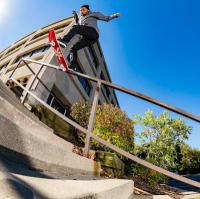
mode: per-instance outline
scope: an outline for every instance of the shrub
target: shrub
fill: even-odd
[[[136,163],[132,163],[131,166],[133,176],[133,180],[134,179],[140,180],[149,184],[152,186],[162,183],[166,183],[168,181],[168,177],[167,177],[164,175],[153,170],[147,168],[143,166]]]
[[[98,105],[96,115],[93,133],[98,136],[110,143],[111,143],[129,152],[132,152],[134,147],[134,132],[133,125],[131,121],[127,116],[126,113],[121,110],[117,107],[111,104],[105,104],[101,105]],[[71,109],[71,117],[78,123],[82,126],[86,128],[87,128],[91,109],[91,105],[87,102],[78,102],[74,104],[73,105]],[[103,145],[98,142],[92,139],[91,146],[93,149],[98,150],[111,151]],[[79,132],[79,137],[83,142],[85,138],[85,136],[83,133]]]
[[[179,173],[184,174],[196,174],[200,173],[200,150],[193,148],[186,144],[181,144],[180,147],[180,155],[181,159],[178,161],[180,161],[180,165],[179,170],[178,168]]]

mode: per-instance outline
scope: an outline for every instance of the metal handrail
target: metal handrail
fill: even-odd
[[[123,92],[139,98],[149,102],[151,103],[167,109],[174,112],[186,117],[190,119],[200,123],[200,116],[197,116],[193,114],[186,112],[183,110],[174,106],[172,106],[166,103],[160,101],[154,98],[152,98],[143,94],[130,89],[128,89],[126,88],[113,83],[93,77],[77,72],[71,70],[67,70],[66,73],[74,75],[83,77],[94,82],[100,82],[100,83]],[[61,70],[60,67],[50,64],[45,63],[38,61],[33,60],[25,58],[23,58],[22,61],[29,62],[41,65],[44,64],[44,66],[45,66],[56,69]]]
[[[54,109],[45,102],[35,95],[16,80],[12,77],[15,71],[14,70],[10,77],[11,80],[13,81],[31,96],[37,100],[40,103],[50,110],[77,129],[86,134],[85,153],[87,156],[89,149],[90,139],[92,138],[96,140],[107,147],[124,156],[148,168],[156,171],[165,175],[169,177],[188,184],[196,187],[200,188],[200,183],[196,181],[187,178],[176,174],[154,165],[127,152],[112,144],[111,144],[97,136],[92,133],[94,124],[96,109],[98,102],[99,95],[101,90],[101,85],[103,84],[122,91],[129,94],[145,100],[158,105],[165,108],[177,113],[191,119],[195,121],[200,122],[200,117],[193,115],[182,110],[164,103],[149,97],[137,92],[131,90],[106,81],[83,74],[69,70],[65,72],[73,75],[80,76],[81,76],[86,78],[97,83],[95,94],[89,121],[88,129],[84,128],[69,118],[63,115],[56,110]],[[60,69],[60,67],[45,63],[28,59],[23,58],[21,61],[25,61],[28,66],[28,62],[46,66],[52,68],[61,70]],[[15,70],[18,68],[16,66]]]

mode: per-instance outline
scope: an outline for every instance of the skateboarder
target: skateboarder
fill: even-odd
[[[110,16],[104,16],[102,13],[98,12],[92,12],[89,7],[89,5],[82,5],[80,8],[80,15],[78,16],[74,10],[73,13],[76,24],[77,25],[73,25],[69,31],[64,37],[59,39],[59,40],[67,45],[74,36],[78,34],[82,36],[81,39],[71,46],[70,45],[69,54],[67,58],[69,65],[70,69],[75,67],[75,62],[77,54],[77,51],[87,46],[89,46],[93,44],[98,40],[99,36],[99,30],[97,24],[97,20],[109,21],[115,18],[120,17],[120,13],[117,13]]]

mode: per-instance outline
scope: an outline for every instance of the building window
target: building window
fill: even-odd
[[[49,50],[50,46],[47,46],[43,47],[42,53],[43,52],[44,52],[48,50]]]
[[[46,51],[51,47],[48,46],[43,47],[38,49],[36,49],[33,51],[32,52],[31,56],[34,56],[40,53],[42,53]]]
[[[48,30],[46,31],[45,31],[36,35],[37,36],[34,36],[32,40],[36,39],[45,35],[48,35],[48,31],[50,31]],[[55,32],[56,31],[59,30],[63,28],[65,28],[69,25],[67,24],[68,25],[57,26],[59,27],[54,27]]]
[[[103,85],[102,87],[105,91],[108,98],[109,98],[110,94],[110,90],[109,90],[108,86]],[[102,72],[101,73],[100,78],[103,80],[105,80],[105,78]]]
[[[69,24],[60,26],[54,28],[54,30],[58,30],[64,28],[66,28],[68,25]]]
[[[51,47],[49,46],[44,46],[46,47],[39,48],[32,51],[21,56],[17,57],[15,61],[13,62],[15,63],[19,62],[21,58],[28,58],[36,55],[40,53],[42,53],[46,51]]]
[[[21,56],[17,57],[15,61],[14,62],[14,63],[18,63],[19,62],[21,58],[26,58],[31,57],[32,52],[28,52],[30,53],[27,53]]]
[[[99,52],[102,58],[103,56],[103,55],[99,42],[97,42],[97,47],[98,45]]]
[[[12,81],[8,80],[6,84],[9,88],[13,91],[17,98],[20,98],[21,97],[24,90],[19,86]],[[25,88],[27,85],[27,81],[25,82],[24,83],[22,79],[18,79],[17,81],[20,85],[21,83]],[[28,77],[27,78],[28,80]]]
[[[14,46],[14,47],[9,50],[8,50],[6,54],[13,52],[14,50],[20,47],[26,43],[26,41],[24,41],[24,42]]]
[[[23,90],[20,86],[17,86],[10,88],[15,94],[17,98],[20,98],[22,96]]]
[[[44,32],[39,34],[35,36],[34,36],[32,40],[36,39],[45,35],[48,35],[48,31],[46,31]]]
[[[111,104],[115,105],[113,98],[111,101]]]
[[[49,105],[53,108],[61,113],[66,116],[69,116],[69,107],[65,107],[62,103],[63,102],[61,102],[52,94],[50,94],[47,100],[47,104]]]
[[[80,76],[77,76],[78,79],[84,89],[88,95],[89,96],[91,91],[91,87],[88,80]],[[83,73],[83,72],[79,64],[77,62],[76,69],[77,67],[77,72]]]
[[[104,85],[103,87],[105,88],[106,94],[108,97],[108,99],[110,95],[110,91],[108,87]]]
[[[94,52],[94,50],[92,46],[89,46],[88,49],[89,53],[93,63],[96,68],[98,67],[98,62],[96,56]]]
[[[4,73],[4,71],[5,71],[8,64],[4,64],[3,66],[0,66],[0,74]]]

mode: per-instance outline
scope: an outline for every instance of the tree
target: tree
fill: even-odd
[[[169,113],[165,111],[161,114],[157,116],[153,115],[153,111],[146,111],[144,118],[138,115],[134,118],[133,122],[136,126],[136,124],[140,124],[144,126],[144,128],[142,132],[136,134],[136,137],[138,137],[141,143],[140,151],[137,153],[142,152],[146,154],[146,160],[156,165],[166,169],[176,169],[177,151],[177,145],[179,145],[188,139],[188,135],[191,133],[192,127],[186,125],[182,119],[178,118],[174,119],[170,118]]]
[[[142,132],[135,133],[136,137],[140,141],[140,145],[135,146],[135,154],[153,164],[168,170],[177,170],[179,168],[181,160],[179,160],[180,152],[180,144],[184,142],[188,137],[191,132],[192,128],[186,125],[184,121],[179,118],[174,119],[170,118],[169,113],[165,111],[161,114],[157,116],[153,115],[153,111],[147,111],[143,117],[136,115],[133,120],[133,124],[136,125],[138,124],[143,126]],[[135,163],[131,164],[132,170],[133,175],[134,173],[134,178],[138,178],[151,184],[152,185],[159,183],[165,183],[169,179],[162,174],[153,171]]]

